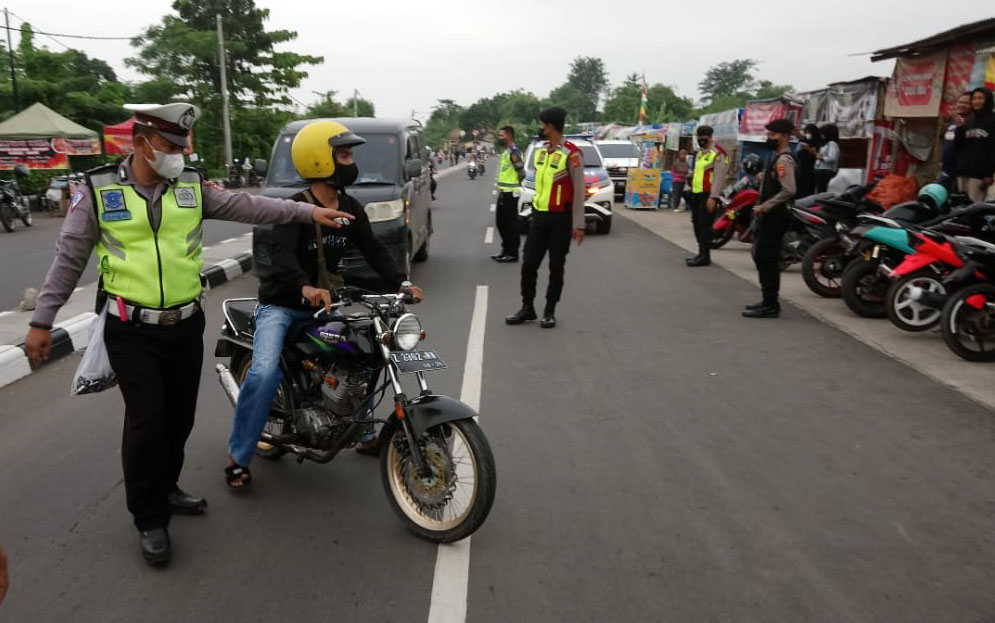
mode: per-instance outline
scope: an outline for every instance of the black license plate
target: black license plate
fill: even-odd
[[[403,374],[407,374],[444,369],[448,367],[446,363],[436,354],[434,350],[420,350],[416,351],[400,351],[391,353],[391,357],[399,372]]]

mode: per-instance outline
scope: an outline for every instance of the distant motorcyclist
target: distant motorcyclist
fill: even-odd
[[[295,196],[296,200],[336,209],[353,215],[355,219],[338,229],[300,225],[276,226],[273,232],[272,265],[261,270],[251,367],[241,387],[229,443],[229,460],[225,473],[227,485],[239,490],[251,482],[249,465],[282,377],[279,362],[286,334],[293,321],[309,318],[320,306],[330,310],[333,289],[343,282],[336,269],[349,243],[356,246],[378,274],[393,290],[408,292],[418,303],[422,298],[422,291],[408,281],[383,244],[375,236],[363,206],[343,191],[358,178],[358,168],[354,162],[352,148],[366,142],[341,124],[326,120],[312,121],[296,135],[291,149],[294,166],[300,177],[310,183],[309,188]],[[362,452],[376,453],[376,439],[370,430],[356,449]]]

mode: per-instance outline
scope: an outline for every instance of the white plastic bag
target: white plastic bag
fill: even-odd
[[[104,330],[107,311],[104,309],[91,324],[89,329],[88,344],[80,363],[73,377],[71,388],[71,396],[75,396],[99,392],[112,387],[117,384],[116,376],[111,366],[104,341]]]

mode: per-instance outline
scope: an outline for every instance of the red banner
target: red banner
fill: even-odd
[[[947,51],[943,50],[931,56],[923,57],[897,59],[893,76],[888,88],[884,115],[891,117],[933,117],[938,116],[943,95],[943,83],[946,69]]]
[[[53,149],[57,152],[64,153],[68,155],[99,155],[101,151],[99,138],[85,139],[53,138],[52,143]]]
[[[954,46],[950,48],[946,69],[940,115],[945,117],[952,116],[958,97],[965,92],[970,91],[971,74],[975,59],[975,49],[972,44]]]
[[[11,169],[18,164],[23,164],[32,169],[68,169],[68,161],[66,152],[59,152],[54,149],[52,139],[11,139],[9,140],[0,140],[0,169]]]
[[[746,104],[740,123],[739,134],[747,141],[751,137],[755,140],[762,140],[766,133],[765,126],[771,121],[782,118],[788,118],[797,126],[801,116],[801,106],[793,104],[780,100],[770,101],[751,101]]]

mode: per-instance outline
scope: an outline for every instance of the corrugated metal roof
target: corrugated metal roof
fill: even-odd
[[[950,44],[968,41],[979,36],[990,35],[995,35],[995,18],[989,18],[959,26],[955,28],[909,43],[872,52],[872,61],[879,61],[897,57],[917,54]]]

